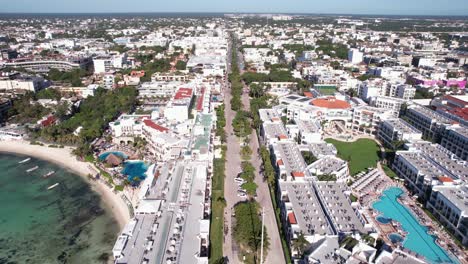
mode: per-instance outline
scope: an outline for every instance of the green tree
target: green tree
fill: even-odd
[[[56,106],[54,116],[59,120],[64,120],[68,114],[69,110],[69,103],[66,101],[60,103]]]
[[[178,60],[175,66],[177,70],[185,70],[186,68],[187,63],[185,61],[179,60]]]
[[[259,84],[252,84],[250,85],[249,96],[251,97],[258,98],[263,96],[264,95],[265,85],[261,83]]]
[[[310,244],[305,237],[302,231],[301,231],[298,236],[297,239],[293,240],[292,244],[292,248],[294,248],[298,253],[299,258],[302,258],[306,249],[307,249]]]
[[[62,96],[59,90],[51,88],[46,88],[48,89],[39,90],[41,91],[37,92],[36,97],[38,99],[47,99],[60,100]]]
[[[307,151],[301,151],[302,156],[307,165],[309,165],[316,161],[318,159],[311,153],[313,152]]]

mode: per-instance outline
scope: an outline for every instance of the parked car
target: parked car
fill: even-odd
[[[237,196],[241,198],[245,198],[248,196],[244,193],[239,193],[238,191]]]
[[[244,179],[240,178],[235,178],[234,181],[238,184],[244,184],[246,181]]]

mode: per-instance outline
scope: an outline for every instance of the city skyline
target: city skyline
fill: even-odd
[[[287,5],[282,1],[277,0],[271,1],[251,1],[243,0],[221,4],[213,0],[203,0],[193,3],[185,0],[173,2],[168,2],[144,0],[139,0],[131,2],[121,1],[102,0],[98,2],[87,0],[76,2],[58,2],[51,0],[38,1],[24,0],[17,2],[4,2],[1,13],[137,13],[141,12],[160,13],[201,13],[205,12],[214,13],[289,13],[312,14],[338,14],[361,15],[401,15],[432,16],[465,16],[468,12],[468,6],[464,0],[453,0],[450,7],[443,1],[438,1],[429,5],[423,0],[407,1],[399,0],[387,3],[378,4],[369,0],[360,1],[354,0],[344,2],[337,0],[332,0],[325,3],[315,0],[290,0]]]

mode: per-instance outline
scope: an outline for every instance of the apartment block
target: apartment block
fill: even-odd
[[[468,186],[464,185],[460,185],[456,186],[437,186],[433,188],[431,195],[426,204],[426,206],[431,213],[456,237],[466,246],[468,243]]]
[[[369,102],[370,106],[376,107],[378,108],[387,109],[392,111],[394,117],[398,117],[402,108],[406,101],[402,99],[386,96],[374,96],[370,98]]]
[[[424,200],[429,198],[431,191],[434,186],[447,185],[464,182],[468,181],[468,164],[456,158],[455,155],[438,144],[432,144],[428,142],[409,143],[409,150],[405,151],[397,151],[392,167],[399,176],[405,180],[405,183],[410,190]]]
[[[391,147],[394,141],[406,141],[410,142],[414,141],[421,140],[422,136],[422,133],[402,119],[396,118],[398,119],[389,119],[382,122],[379,127],[378,134],[378,139],[386,145],[386,146]]]
[[[427,139],[435,142],[439,142],[447,126],[452,125],[454,121],[428,108],[417,105],[409,106],[406,112],[406,117],[408,122],[423,133],[423,136]]]
[[[441,145],[456,155],[461,159],[467,161],[468,159],[468,127],[458,125],[454,125],[446,130],[442,137]]]
[[[359,131],[364,133],[373,135],[377,134],[378,129],[381,122],[388,119],[392,118],[393,116],[392,112],[389,110],[372,107],[366,106],[361,106],[353,109],[353,113],[351,127],[352,130]]]

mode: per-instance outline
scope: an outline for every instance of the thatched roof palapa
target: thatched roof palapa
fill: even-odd
[[[107,164],[114,166],[117,166],[121,164],[123,160],[118,156],[112,153],[108,155],[105,160]]]

